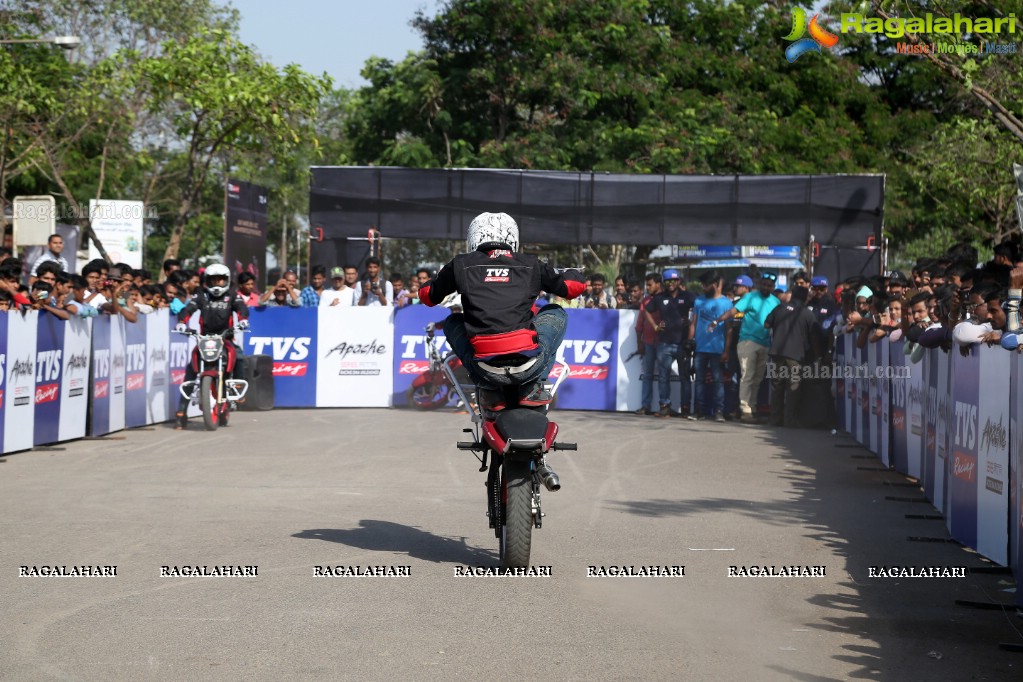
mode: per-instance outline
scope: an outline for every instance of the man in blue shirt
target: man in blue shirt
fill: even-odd
[[[696,299],[691,316],[690,339],[695,339],[695,392],[696,408],[691,420],[713,415],[716,422],[724,422],[725,394],[722,369],[728,360],[728,349],[732,331],[730,325],[711,324],[731,309],[732,302],[722,295],[723,278],[715,271],[710,271],[701,278],[705,294]],[[713,404],[708,406],[706,376],[708,371],[712,374]]]
[[[753,405],[756,401],[759,388],[765,374],[771,340],[770,332],[765,328],[764,323],[769,313],[779,304],[779,300],[773,294],[777,279],[775,274],[766,272],[761,275],[757,290],[747,293],[725,313],[719,316],[709,326],[715,328],[738,313],[743,313],[743,321],[740,328],[739,341],[737,348],[741,372],[740,395],[740,409],[744,419],[754,419]]]

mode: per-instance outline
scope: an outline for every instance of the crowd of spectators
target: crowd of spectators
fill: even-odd
[[[167,307],[174,316],[193,298],[201,285],[202,270],[185,269],[177,258],[164,261],[160,281],[154,281],[149,270],[133,268],[125,263],[110,264],[102,258],[88,261],[78,274],[69,271],[68,260],[62,255],[63,239],[55,233],[49,239],[46,253],[28,264],[13,256],[8,248],[0,250],[0,311],[16,310],[20,311],[39,310],[66,320],[73,316],[90,317],[102,314],[117,314],[134,323],[140,316]],[[314,266],[308,287],[300,288],[298,274],[292,270],[283,271],[272,285],[260,293],[256,279],[251,273],[240,273],[235,283],[239,297],[251,308],[268,307],[405,306],[419,304],[418,287],[430,279],[432,273],[424,267],[406,280],[400,273],[383,278],[381,261],[374,257],[368,259],[363,274],[353,265],[333,267]]]

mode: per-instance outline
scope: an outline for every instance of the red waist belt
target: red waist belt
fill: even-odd
[[[475,358],[485,358],[497,355],[528,352],[538,348],[538,337],[535,330],[528,328],[505,333],[473,336],[469,339],[475,351]]]

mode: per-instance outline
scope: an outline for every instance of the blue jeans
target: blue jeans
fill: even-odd
[[[657,347],[657,361],[659,402],[662,407],[666,406],[670,408],[671,396],[671,365],[674,360],[678,361],[681,390],[680,407],[689,405],[692,387],[687,359],[682,356],[680,344],[659,343]]]
[[[656,365],[657,357],[656,346],[651,345],[645,347],[644,353],[641,357],[642,365],[642,373],[641,377],[642,395],[641,399],[642,407],[648,410],[652,409],[654,379],[656,374]]]
[[[461,360],[474,382],[481,388],[497,389],[509,385],[526,385],[547,378],[555,361],[567,328],[567,314],[559,305],[549,304],[541,309],[534,318],[532,324],[537,333],[540,350],[537,361],[531,369],[518,375],[497,375],[479,368],[474,355],[475,351],[467,335],[463,313],[450,314],[444,321],[443,326],[446,338],[452,349]]]
[[[719,412],[724,413],[725,393],[723,381],[723,369],[720,359],[720,354],[697,352],[695,357],[696,385],[695,389],[696,397],[696,412],[711,415]],[[713,382],[713,405],[708,407],[707,392],[707,386],[705,380],[708,367],[711,371]],[[705,409],[710,407],[714,409]]]

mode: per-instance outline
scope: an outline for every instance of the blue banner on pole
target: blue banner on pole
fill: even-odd
[[[557,354],[558,360],[564,360],[569,366],[569,375],[558,389],[557,398],[557,407],[569,409],[616,410],[617,382],[618,316],[599,310],[571,309],[566,311],[568,315],[568,323],[565,338]],[[555,380],[561,368],[555,364],[550,380]]]
[[[966,358],[957,352],[953,354],[953,370],[954,422],[951,456],[951,477],[948,488],[949,498],[949,531],[953,538],[970,547],[977,547],[977,500],[978,472],[977,467],[979,427],[979,379],[980,365],[978,348],[974,345]]]
[[[147,334],[146,325],[142,323],[125,323],[125,427],[139,427],[147,424],[146,377],[147,355]]]
[[[36,372],[35,401],[34,444],[38,445],[57,442],[59,438],[61,385],[65,322],[48,312],[41,312],[38,319],[35,368]]]

